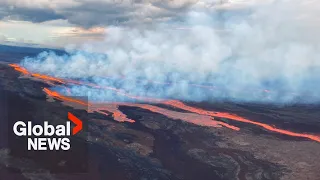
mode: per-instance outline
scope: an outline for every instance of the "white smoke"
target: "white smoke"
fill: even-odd
[[[59,56],[53,53],[44,52],[37,57],[24,59],[21,64],[32,71],[65,78],[78,78],[92,81],[100,85],[106,85],[120,88],[135,95],[182,99],[183,100],[198,101],[218,99],[225,99],[237,101],[287,103],[299,101],[308,102],[318,102],[320,98],[319,86],[320,82],[320,27],[317,18],[320,14],[320,8],[312,1],[277,1],[258,6],[252,6],[251,8],[207,11],[191,11],[185,20],[168,24],[162,24],[140,27],[108,27],[104,41],[84,45],[80,50],[68,49],[69,55]],[[117,100],[112,93],[100,90],[97,92],[93,89],[75,86],[72,91],[80,95],[84,95],[89,92],[93,99]],[[217,89],[209,90],[194,86],[195,83],[201,85],[214,85]],[[170,85],[162,85],[151,83],[149,81],[164,82],[170,82]],[[123,80],[119,77],[126,77],[128,80]],[[271,91],[269,93],[265,92],[265,88]],[[110,79],[105,77],[115,77]]]

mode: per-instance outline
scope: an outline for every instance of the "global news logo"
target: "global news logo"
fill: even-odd
[[[38,125],[40,124],[35,125],[30,121],[25,122],[23,121],[17,121],[13,126],[13,131],[16,136],[23,137],[27,137],[27,150],[30,151],[32,150],[37,151],[57,151],[61,150],[66,151],[70,150],[71,146],[71,142],[70,137],[80,132],[83,128],[83,124],[81,120],[72,114],[73,113],[68,112],[68,121],[64,124],[53,125],[46,121],[43,122],[43,125]],[[71,121],[76,125],[72,128],[71,127]]]

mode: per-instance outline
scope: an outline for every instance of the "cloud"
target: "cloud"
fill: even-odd
[[[6,42],[8,40],[6,36],[0,34],[0,43]]]
[[[99,27],[86,29],[77,27],[64,27],[66,28],[56,29],[52,30],[52,38],[54,38],[50,41],[46,41],[45,43],[52,46],[57,47],[63,48],[66,45],[81,46],[81,44],[92,43],[90,42],[97,41],[103,41],[103,40],[105,36],[105,28],[103,28]]]
[[[13,20],[18,20],[29,21],[37,23],[53,20],[62,19],[64,19],[64,16],[61,15],[54,12],[54,11],[50,9],[46,9],[26,8],[13,7],[7,8],[9,7],[5,8],[2,8],[2,12],[4,12],[0,17],[2,17],[2,19]]]
[[[19,0],[0,0],[0,18],[4,19],[19,20],[23,20],[35,22],[41,22],[60,19],[65,19],[74,24],[85,27],[116,25],[122,25],[148,23],[155,23],[178,19],[182,17],[191,9],[209,9],[220,4],[228,3],[228,0],[72,0],[68,1],[60,0],[35,0],[31,1]]]
[[[193,101],[224,99],[238,101],[283,103],[302,102],[320,102],[320,61],[319,26],[318,19],[320,11],[316,4],[312,4],[299,1],[291,0],[274,2],[262,5],[244,12],[235,11],[225,12],[190,11],[181,23],[185,28],[173,28],[169,24],[158,23],[151,26],[133,27],[108,27],[105,38],[102,42],[86,43],[81,50],[68,49],[69,55],[61,56],[45,52],[34,58],[26,58],[21,64],[28,69],[38,72],[60,77],[82,79],[94,82],[102,86],[110,86],[120,88],[137,95],[179,99]],[[71,89],[79,96],[89,93],[91,98],[114,100],[115,96],[107,91],[99,92],[89,88],[75,86]],[[217,88],[212,90],[191,86],[196,83],[202,85],[213,85]],[[149,84],[150,81],[163,82],[172,82],[168,85]],[[168,5],[174,8],[182,8],[181,4]],[[119,77],[126,77],[130,79],[125,81]],[[267,94],[265,89],[272,90]]]
[[[40,46],[50,47],[57,48],[62,48],[66,45],[71,44],[81,44],[96,40],[102,40],[104,37],[104,28],[98,27],[88,29],[75,26],[72,25],[65,20],[53,20],[40,23],[35,23],[24,21],[0,21],[0,35],[3,35],[7,37],[8,41],[17,43],[21,40],[21,45],[24,45],[25,42],[31,42],[39,45]]]

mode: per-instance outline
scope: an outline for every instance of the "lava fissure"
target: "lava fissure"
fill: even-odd
[[[89,112],[97,112],[108,116],[108,112],[112,113],[113,118],[117,121],[134,123],[135,120],[130,119],[117,108],[121,105],[126,106],[137,107],[148,110],[152,112],[161,114],[172,119],[179,119],[184,121],[202,126],[215,127],[220,127],[222,126],[236,131],[240,131],[240,128],[221,121],[214,120],[214,117],[225,118],[231,120],[255,125],[270,131],[290,136],[297,137],[307,138],[315,141],[320,142],[320,137],[315,135],[294,132],[277,128],[267,124],[250,120],[237,115],[224,112],[218,112],[205,110],[198,108],[189,106],[178,100],[167,100],[155,98],[136,96],[125,92],[124,90],[106,86],[100,86],[92,83],[84,82],[68,79],[61,79],[36,73],[31,73],[26,69],[16,64],[8,64],[17,71],[25,75],[28,75],[54,85],[57,83],[61,86],[70,84],[87,86],[94,88],[113,91],[122,96],[124,96],[132,99],[150,103],[167,105],[190,112],[191,113],[185,113],[174,111],[148,104],[124,103],[106,103],[102,104],[94,103],[90,103],[66,96],[60,94],[47,88],[42,89],[49,96],[61,100],[86,106],[89,108]],[[64,86],[68,94],[71,95],[70,88]],[[194,84],[192,85],[207,87],[204,85],[200,85]],[[269,92],[269,89],[264,91]]]
[[[166,101],[165,104],[170,105],[174,107],[178,108],[192,112],[199,114],[207,115],[212,116],[223,118],[227,118],[228,119],[245,123],[253,124],[258,126],[262,127],[267,130],[283,134],[296,137],[302,137],[310,139],[315,141],[320,142],[320,137],[318,136],[307,134],[291,132],[291,131],[281,129],[273,127],[270,125],[263,123],[250,120],[233,114],[221,112],[208,111],[201,109],[185,105],[185,104],[179,101],[173,100],[169,101]]]

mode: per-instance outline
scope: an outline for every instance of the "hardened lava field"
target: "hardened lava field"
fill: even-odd
[[[280,107],[270,105],[223,102],[211,103],[206,102],[200,103],[183,102],[172,100],[152,102],[148,101],[137,103],[86,103],[54,91],[51,87],[77,82],[57,79],[39,74],[29,74],[13,63],[1,63],[0,68],[1,113],[3,118],[8,113],[30,112],[32,118],[44,112],[46,117],[56,120],[62,119],[65,113],[71,110],[80,114],[88,113],[80,106],[86,106],[89,113],[88,117],[90,138],[81,140],[88,143],[90,153],[88,158],[89,172],[85,174],[58,174],[52,173],[49,164],[55,162],[44,162],[37,158],[29,159],[21,159],[10,155],[6,140],[7,126],[1,126],[0,159],[0,176],[9,179],[78,179],[178,179],[222,179],[289,179],[308,179],[315,180],[319,177],[320,161],[319,113],[320,105],[296,105]],[[5,117],[1,123],[5,124]]]

